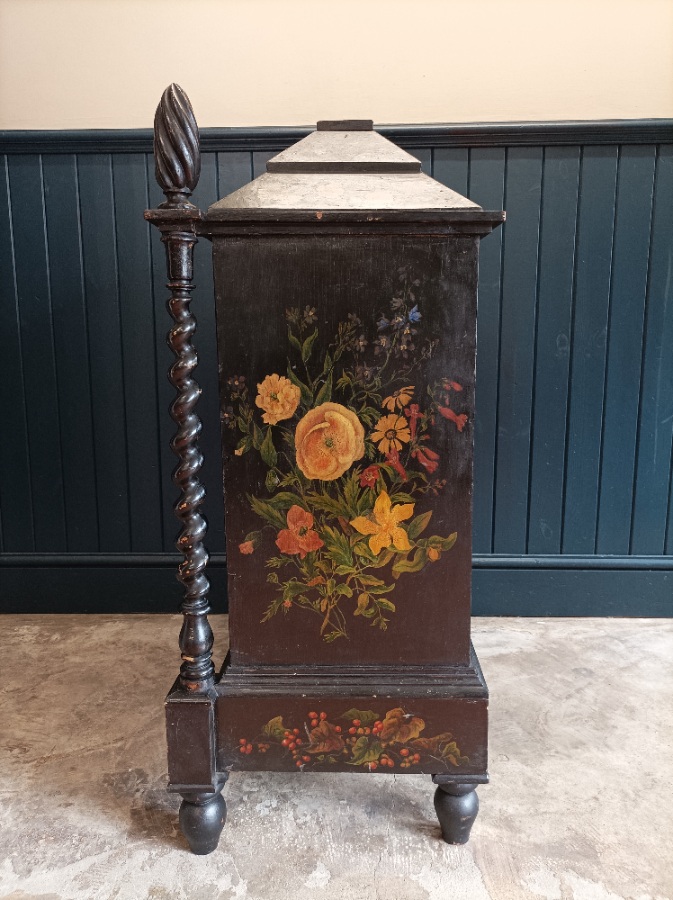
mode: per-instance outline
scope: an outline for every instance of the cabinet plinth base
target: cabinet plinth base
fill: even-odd
[[[182,793],[181,827],[194,852],[204,854],[214,851],[227,813],[220,791],[229,773],[239,771],[386,773],[432,775],[437,788],[435,806],[446,842],[465,843],[479,806],[474,787],[487,782],[487,722],[488,692],[474,650],[468,666],[454,667],[343,670],[339,671],[225,667],[213,690],[203,695],[189,694],[176,685],[167,700],[170,790]]]

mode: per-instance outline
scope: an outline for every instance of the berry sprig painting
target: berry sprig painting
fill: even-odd
[[[279,755],[281,760],[300,769],[328,768],[338,764],[344,764],[370,771],[395,769],[399,770],[431,768],[435,771],[449,771],[469,763],[469,758],[462,755],[451,733],[446,732],[430,737],[421,737],[426,725],[423,719],[400,708],[394,708],[381,715],[376,711],[351,708],[331,722],[326,711],[309,710],[301,727],[286,727],[282,716],[273,717],[262,729],[259,735],[251,740],[245,737],[239,738],[239,753],[245,756],[255,753]]]
[[[317,634],[326,642],[348,638],[349,620],[366,621],[384,632],[396,610],[394,592],[397,582],[437,563],[455,544],[459,534],[432,534],[432,505],[423,501],[442,492],[447,480],[436,475],[442,461],[440,422],[462,434],[469,418],[461,403],[462,386],[451,373],[420,388],[422,365],[433,357],[440,339],[424,334],[423,314],[405,270],[400,270],[400,294],[389,302],[389,311],[374,316],[368,327],[354,312],[336,326],[336,334],[320,339],[316,306],[286,310],[288,357],[286,372],[270,372],[252,389],[243,374],[227,379],[228,396],[222,411],[223,426],[240,434],[233,456],[257,453],[265,468],[265,492],[247,495],[251,507],[261,526],[240,538],[239,550],[242,555],[264,554],[268,582],[277,592],[262,617],[264,623],[281,614],[314,616]]]

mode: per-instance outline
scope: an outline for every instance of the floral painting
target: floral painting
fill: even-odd
[[[432,500],[446,487],[446,478],[437,477],[442,455],[441,424],[462,433],[469,419],[461,401],[462,387],[449,370],[431,383],[423,381],[424,364],[435,355],[440,338],[424,332],[423,310],[414,293],[416,286],[401,269],[399,294],[367,323],[351,312],[332,334],[321,333],[317,307],[287,309],[287,364],[284,371],[272,371],[252,383],[245,373],[227,379],[228,396],[222,412],[224,427],[238,433],[234,457],[257,453],[265,469],[264,489],[247,497],[260,526],[240,537],[239,552],[264,564],[274,595],[261,620],[269,623],[278,616],[313,616],[317,636],[328,642],[346,638],[358,622],[385,631],[396,610],[395,591],[399,578],[412,578],[429,565],[437,565],[459,538],[458,533],[440,534],[433,532]]]
[[[327,712],[316,709],[308,711],[301,727],[285,726],[282,715],[272,718],[255,738],[240,737],[237,751],[244,756],[270,753],[279,755],[302,770],[339,764],[345,764],[371,771],[430,769],[434,772],[448,771],[469,763],[469,758],[462,755],[451,733],[444,732],[432,737],[424,737],[425,723],[423,719],[400,708],[389,709],[384,716],[373,710],[350,709],[331,722]]]

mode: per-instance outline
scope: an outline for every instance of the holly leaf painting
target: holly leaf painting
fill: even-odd
[[[359,720],[361,725],[364,727],[370,726],[379,719],[379,714],[371,710],[361,710],[353,708],[345,712],[340,718],[350,721]]]
[[[405,743],[419,737],[425,726],[424,719],[405,713],[402,708],[396,708],[387,712],[379,733],[379,738],[384,745],[395,743]]]
[[[336,727],[326,720],[322,720],[316,728],[311,729],[310,734],[310,745],[307,749],[309,753],[315,754],[320,753],[339,752],[343,749],[345,745],[340,733],[336,731]]]
[[[282,741],[286,730],[282,720],[282,716],[273,717],[263,728],[261,733],[265,736],[275,740]]]
[[[382,744],[377,740],[371,741],[365,736],[361,736],[352,747],[352,758],[346,762],[350,765],[365,765],[378,760],[383,750]]]
[[[420,738],[416,739],[411,742],[413,747],[427,752],[433,756],[451,764],[456,767],[469,761],[469,758],[461,755],[460,751],[451,733],[446,732],[431,738]]]

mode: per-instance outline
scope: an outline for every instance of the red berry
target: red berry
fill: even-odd
[[[295,750],[296,748],[296,744],[295,742],[291,742],[290,744],[289,742],[289,749],[291,750]]]
[[[360,735],[364,734],[365,732],[365,730],[361,727],[360,727],[356,729],[356,733]]]
[[[297,738],[295,742],[296,745],[298,746],[302,745],[303,741],[301,739]]]
[[[239,739],[239,744],[244,745],[248,744],[247,743],[247,739],[243,738]]]
[[[336,725],[335,730],[337,733],[341,733],[342,731],[342,730],[341,726],[337,726]]]
[[[284,736],[287,737],[291,737],[292,733],[291,731],[287,730],[284,732]]]
[[[374,726],[376,727],[380,727],[382,725],[382,721],[380,720],[378,720],[374,722]]]
[[[402,748],[400,751],[400,755],[404,757],[405,757],[409,756],[410,752],[408,748]]]
[[[378,766],[379,765],[375,762],[371,762],[373,763],[370,763],[370,768],[371,770],[375,770]]]
[[[389,767],[394,767],[395,764],[393,760],[389,758],[387,761],[388,768]]]
[[[359,719],[353,719],[352,722],[353,725],[357,727],[361,725],[361,720]]]
[[[308,763],[310,760],[311,759],[309,755],[304,755],[302,758],[304,762]]]
[[[368,727],[367,726],[364,730],[365,735],[366,734],[370,734],[371,733],[371,729]]]
[[[311,720],[311,727],[315,728],[319,726],[318,725],[319,723],[317,718],[315,718]]]
[[[302,766],[302,761],[299,759],[297,759],[295,765],[298,767]]]
[[[245,753],[248,755],[252,753],[253,747],[252,749],[252,745],[248,745],[245,749]]]
[[[314,719],[317,718],[318,714],[317,712],[310,712],[309,711],[308,716],[310,719]]]
[[[242,744],[239,748],[239,750],[241,753],[245,753],[246,751],[246,747],[243,745]]]
[[[327,713],[323,711],[321,711],[319,717],[322,720],[326,720],[327,718]]]
[[[350,729],[349,727],[349,734],[355,734],[357,730],[355,727],[351,727]]]
[[[300,729],[296,728],[293,729],[293,733],[294,735],[298,735],[301,733]]]
[[[281,742],[282,746],[287,747],[289,746],[290,742],[288,738],[284,738]]]

